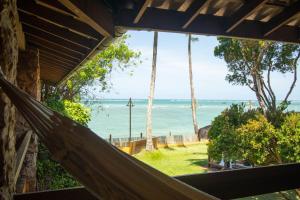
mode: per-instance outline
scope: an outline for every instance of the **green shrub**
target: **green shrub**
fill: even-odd
[[[288,115],[287,115],[279,131],[279,139],[281,154],[284,163],[285,162],[300,162],[300,114],[298,113],[292,113]]]
[[[244,125],[237,129],[236,134],[237,132],[237,138],[239,146],[240,152],[241,150],[242,158],[247,160],[253,165],[266,165],[272,163],[280,163],[281,161],[278,145],[278,134],[276,130],[272,124],[262,115],[258,115],[256,119],[250,120]]]
[[[239,143],[237,140],[236,129],[247,122],[250,119],[254,119],[259,112],[251,109],[246,111],[245,104],[233,104],[229,108],[225,109],[222,113],[213,120],[211,128],[208,133],[210,141],[208,145],[208,152],[211,158],[217,161],[224,159],[225,162],[234,161],[241,158],[241,155],[239,151]]]

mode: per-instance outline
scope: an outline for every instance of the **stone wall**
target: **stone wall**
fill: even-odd
[[[0,90],[0,200],[8,200],[12,199],[12,195],[15,189],[14,184],[15,156],[15,110],[13,106],[9,100],[4,93]],[[16,77],[16,70],[18,58],[18,43],[16,33],[18,18],[16,4],[16,0],[0,0],[0,65],[3,72],[6,77],[11,83],[15,83]]]
[[[17,70],[17,81],[18,87],[38,100],[40,100],[40,96],[41,92],[40,87],[40,78],[39,53],[37,49],[28,49],[27,47],[26,51],[19,53],[19,60]],[[16,192],[31,192],[36,191],[36,160],[38,151],[38,147],[37,136],[33,133],[22,167],[18,180],[16,187]],[[17,143],[21,143],[18,141],[21,141],[28,131],[32,131],[29,125],[20,113],[16,112],[16,131]]]

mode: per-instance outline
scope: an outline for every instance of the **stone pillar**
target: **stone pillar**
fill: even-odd
[[[15,111],[14,107],[6,95],[0,90],[0,200],[11,200],[15,188],[14,183],[15,157]],[[16,77],[16,70],[18,58],[18,44],[16,32],[18,19],[17,9],[16,4],[16,0],[0,0],[0,65],[3,72],[6,77],[11,83],[15,83]]]
[[[18,87],[35,98],[40,101],[40,93],[41,95],[40,81],[39,53],[37,49],[26,49],[26,51],[19,53],[19,59],[17,71],[17,81]],[[36,162],[38,150],[38,143],[36,134],[33,133],[22,167],[19,176],[16,187],[17,192],[31,192],[36,191],[36,171],[37,169]],[[20,113],[16,112],[16,117],[17,121],[16,126],[16,133],[17,141],[19,141],[25,136],[28,131],[32,131],[29,125]]]

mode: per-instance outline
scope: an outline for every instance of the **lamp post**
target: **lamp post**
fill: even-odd
[[[132,114],[131,116],[132,112],[132,108],[134,105],[131,98],[130,98],[127,105],[129,108],[129,143],[131,140],[131,135],[132,127],[131,123],[132,125],[132,119],[131,121],[132,116],[131,118]]]

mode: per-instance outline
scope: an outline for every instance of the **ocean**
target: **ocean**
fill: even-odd
[[[88,125],[89,128],[103,138],[108,138],[110,134],[115,138],[120,137],[129,137],[129,108],[127,105],[129,99],[106,99],[104,100],[95,100],[84,102],[92,109],[92,115],[91,120]],[[153,120],[153,136],[159,136],[173,134],[193,134],[193,127],[191,113],[191,105],[189,99],[177,100],[179,99],[156,99],[153,104],[153,114],[152,112]],[[211,124],[212,120],[233,103],[244,103],[248,106],[257,106],[257,101],[226,100],[197,100],[197,118],[199,127],[203,127],[207,125]],[[133,99],[132,116],[132,136],[140,136],[141,131],[145,135],[146,127],[147,99]],[[291,105],[287,109],[290,110],[300,111],[300,101],[292,101]]]

